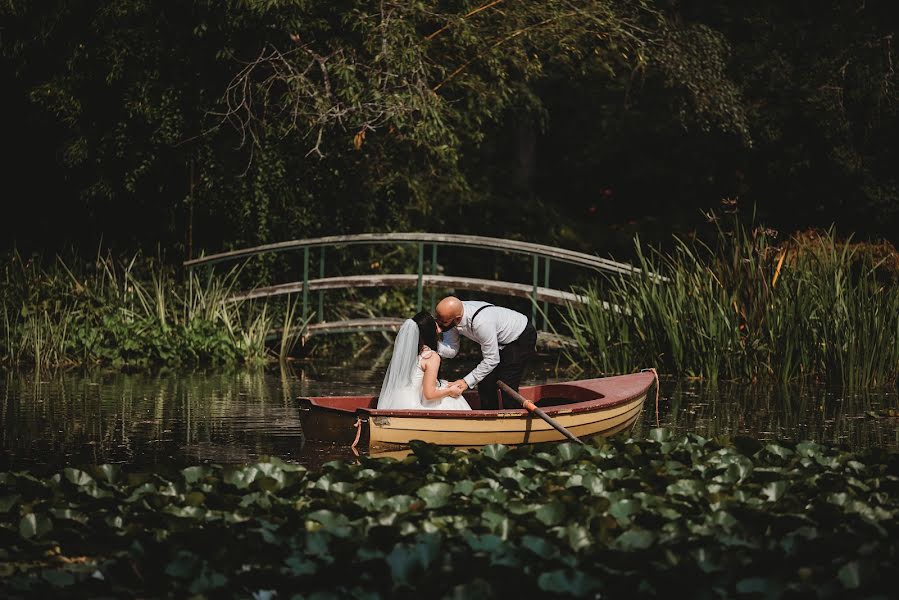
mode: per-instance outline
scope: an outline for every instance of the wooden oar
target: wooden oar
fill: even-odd
[[[536,414],[558,431],[571,440],[580,444],[585,445],[585,443],[570,432],[566,428],[550,417],[541,409],[532,402],[526,399],[502,381],[498,379],[497,385],[507,394],[513,398],[523,406],[528,411]]]

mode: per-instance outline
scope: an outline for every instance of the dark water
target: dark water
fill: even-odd
[[[382,361],[366,359],[343,365],[295,364],[280,370],[158,375],[110,373],[0,374],[0,470],[27,468],[55,468],[65,465],[108,462],[147,466],[179,466],[208,462],[224,463],[251,462],[267,454],[313,466],[328,460],[354,457],[347,446],[311,442],[303,430],[295,400],[299,396],[366,394],[377,392],[385,365]],[[775,387],[720,384],[715,388],[699,382],[662,380],[659,423],[678,432],[694,432],[706,437],[741,434],[761,439],[808,439],[840,444],[854,450],[875,445],[899,451],[899,418],[891,417],[899,408],[896,390],[856,393],[822,387]],[[655,424],[655,407],[648,402],[645,413],[631,434],[644,437]],[[564,380],[571,377],[557,372],[548,363],[526,383]]]

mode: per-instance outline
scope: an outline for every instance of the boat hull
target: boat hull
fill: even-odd
[[[479,410],[479,399],[476,393],[465,393],[473,411],[421,411],[403,410],[386,411],[375,409],[377,399],[372,397],[301,398],[301,404],[306,408],[308,424],[303,426],[307,436],[339,443],[354,441],[368,446],[370,450],[408,445],[413,440],[448,446],[474,447],[497,443],[511,445],[560,441],[567,438],[538,416],[523,409]],[[521,395],[537,404],[551,417],[576,436],[611,435],[633,427],[640,415],[656,380],[654,373],[647,372],[621,376],[524,387],[520,389]]]

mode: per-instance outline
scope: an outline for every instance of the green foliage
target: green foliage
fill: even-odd
[[[117,367],[186,366],[209,364],[257,363],[268,358],[264,339],[273,326],[267,306],[245,305],[228,299],[239,271],[201,279],[197,273],[188,274],[186,283],[177,282],[172,270],[136,255],[128,264],[120,264],[111,257],[98,255],[93,262],[77,260],[67,264],[58,258],[51,266],[43,267],[39,258],[26,260],[16,253],[7,263],[3,288],[0,292],[0,361],[10,365],[33,365],[38,369],[75,364],[99,364]],[[286,311],[285,323],[292,324],[296,318],[296,308]],[[282,356],[292,348],[283,347]]]
[[[759,227],[751,231],[738,222],[732,231],[717,230],[716,247],[678,239],[671,255],[654,249],[647,253],[637,239],[638,274],[611,277],[586,289],[587,305],[571,305],[567,323],[579,345],[572,356],[604,372],[629,372],[646,364],[657,364],[676,374],[698,376],[712,380],[773,378],[784,381],[805,377],[820,378],[860,387],[894,382],[899,369],[899,294],[895,269],[896,253],[890,247],[882,257],[869,246],[839,241],[833,230],[819,235],[798,236],[780,245],[774,244],[769,231]]]
[[[704,125],[748,136],[738,92],[725,74],[726,42],[711,29],[676,22],[647,0],[554,0],[540,3],[507,2],[494,5],[438,0],[419,2],[213,2],[196,0],[189,2],[90,4],[7,2],[0,10],[5,26],[1,59],[13,76],[17,92],[59,127],[53,139],[67,176],[66,190],[100,223],[91,225],[108,234],[134,216],[169,244],[217,247],[337,232],[425,227],[441,229],[472,204],[489,211],[491,189],[477,155],[490,133],[510,122],[546,117],[535,84],[550,77],[589,78],[600,81],[657,78],[684,115]]]
[[[329,594],[333,597],[494,596],[602,597],[660,597],[675,588],[688,597],[728,598],[761,593],[771,597],[869,597],[890,591],[887,573],[897,559],[899,465],[896,455],[874,450],[855,455],[810,442],[762,444],[745,438],[707,440],[693,434],[676,441],[668,430],[654,430],[651,440],[600,440],[583,448],[571,445],[506,447],[464,452],[417,443],[406,460],[360,458],[359,463],[329,462],[318,473],[274,458],[246,466],[194,466],[167,475],[126,472],[113,465],[69,468],[45,480],[23,472],[0,473],[0,535],[4,541],[0,565],[0,588],[9,596],[33,596],[77,589],[79,594],[160,596],[198,594],[231,597]]]

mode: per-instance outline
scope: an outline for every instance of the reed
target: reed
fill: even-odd
[[[241,270],[237,268],[222,275],[203,277],[191,272],[183,282],[171,268],[137,254],[125,263],[100,253],[90,260],[74,259],[66,262],[59,258],[47,263],[38,258],[26,259],[14,251],[7,260],[0,292],[1,334],[0,363],[16,366],[32,366],[38,369],[75,364],[96,364],[148,366],[153,364],[184,365],[212,363],[261,362],[277,356],[265,345],[266,334],[272,327],[271,310],[263,303],[230,302],[229,297]]]
[[[598,279],[581,291],[589,299],[585,305],[569,305],[565,322],[577,344],[569,358],[601,372],[628,372],[648,364],[657,365],[677,375],[699,377],[710,381],[774,379],[784,381],[810,377],[857,387],[894,383],[899,372],[899,288],[895,272],[887,268],[887,261],[898,257],[872,251],[871,246],[838,239],[833,230],[795,237],[776,245],[771,232],[762,228],[748,229],[738,225],[731,232],[718,228],[713,244],[677,239],[670,253],[645,247],[636,239],[636,254],[639,274]],[[618,312],[603,307],[603,301],[626,309]],[[650,274],[664,275],[665,282]]]

